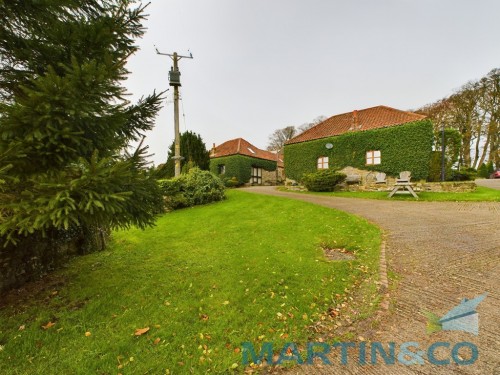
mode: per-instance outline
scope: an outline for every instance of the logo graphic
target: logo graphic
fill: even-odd
[[[468,332],[478,336],[479,328],[479,316],[475,309],[486,296],[486,293],[471,299],[463,299],[460,304],[451,309],[450,311],[440,318],[437,315],[427,311],[425,314],[428,319],[427,326],[427,333],[429,334],[443,330],[450,330]]]

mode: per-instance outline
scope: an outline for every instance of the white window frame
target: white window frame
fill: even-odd
[[[329,167],[329,157],[327,156],[322,156],[317,159],[317,169],[320,170],[328,169]]]
[[[366,165],[380,165],[381,163],[381,151],[379,150],[371,150],[366,152]]]

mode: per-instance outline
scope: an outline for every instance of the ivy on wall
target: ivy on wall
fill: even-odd
[[[329,137],[295,144],[285,145],[284,152],[285,171],[287,178],[299,181],[305,173],[311,173],[317,170],[317,157],[325,156],[329,157],[329,168],[339,169],[349,166],[367,170],[374,170],[387,173],[394,176],[405,170],[411,171],[413,179],[424,179],[428,178],[433,141],[433,126],[430,120],[422,120],[397,126],[371,130],[346,133],[338,136]],[[381,150],[381,165],[366,165],[366,151]],[[324,146],[330,142],[333,146],[330,150]]]
[[[277,162],[240,155],[225,156],[227,157],[212,158],[210,161],[210,171],[219,176],[219,165],[225,165],[225,172],[224,174],[225,178],[231,178],[235,177],[238,181],[238,184],[247,183],[251,177],[252,167],[258,167],[268,171],[275,171],[277,167]]]

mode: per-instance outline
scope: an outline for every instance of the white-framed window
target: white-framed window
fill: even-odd
[[[251,183],[261,185],[262,183],[262,174],[263,169],[258,167],[252,167]]]
[[[374,151],[367,151],[366,156],[366,165],[377,165],[381,164],[381,151],[377,150],[372,150]]]
[[[329,159],[330,158],[322,156],[324,157],[319,157],[317,160],[317,169],[328,169],[329,167]]]
[[[219,164],[218,167],[218,174],[225,174],[225,165],[223,164]]]

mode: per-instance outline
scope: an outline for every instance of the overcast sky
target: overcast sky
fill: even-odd
[[[190,50],[195,59],[180,59],[181,80],[180,127],[200,134],[208,147],[241,136],[258,147],[266,148],[268,136],[276,129],[306,123],[321,115],[329,116],[378,105],[385,105],[404,110],[414,109],[449,95],[467,81],[480,78],[494,68],[499,68],[500,0],[189,0],[152,0],[147,10],[146,35],[139,43],[141,50],[129,60],[130,76],[126,84],[133,98],[169,88],[168,77],[171,62],[170,57],[155,55],[154,44],[161,52],[185,54]],[[174,139],[173,90],[169,90],[166,102],[157,119],[155,129],[147,134],[146,142],[150,147],[155,165],[166,161],[167,149]]]

